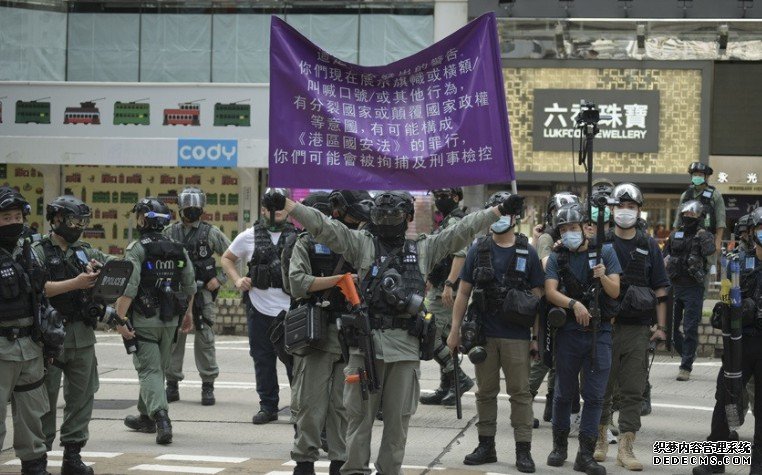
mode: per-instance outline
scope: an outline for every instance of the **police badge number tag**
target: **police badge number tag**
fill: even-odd
[[[684,232],[682,231],[679,231],[675,232],[675,237],[676,239],[680,239],[684,238]]]
[[[526,272],[526,267],[527,261],[525,257],[518,257],[517,259],[516,266],[516,270],[523,273]]]
[[[710,190],[706,190],[701,194],[706,198],[711,199],[713,195],[713,192]]]
[[[750,269],[754,269],[755,267],[755,258],[753,257],[747,257],[745,260],[745,267],[747,270]]]
[[[329,255],[331,254],[331,250],[326,246],[322,244],[316,243],[315,246],[315,253],[318,255]]]
[[[199,257],[204,258],[208,256],[209,254],[209,252],[207,246],[201,246],[198,253],[199,255]]]

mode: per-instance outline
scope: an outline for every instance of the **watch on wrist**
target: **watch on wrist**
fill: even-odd
[[[444,286],[452,288],[456,287],[455,286],[457,281],[455,282],[452,281],[448,279],[444,282]]]
[[[570,299],[568,305],[568,309],[573,310],[574,306],[577,302],[575,299]]]
[[[533,335],[531,338],[532,341],[538,341],[538,339],[537,335]]]
[[[665,326],[657,325],[657,330],[661,330],[661,331],[665,332],[667,331],[667,327]]]

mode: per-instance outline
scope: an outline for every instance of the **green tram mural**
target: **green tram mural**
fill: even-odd
[[[38,99],[31,101],[24,101],[18,100],[16,104],[15,123],[20,124],[30,123],[43,124],[50,124],[50,110],[51,106],[50,102],[40,102],[51,98],[47,97],[45,98]]]
[[[248,104],[241,104],[241,102],[250,101],[248,99],[230,103],[216,103],[214,107],[214,126],[226,126],[230,125],[238,127],[249,127],[250,125],[251,106]]]
[[[148,97],[134,101],[128,102],[115,102],[114,107],[113,125],[150,125],[150,104],[142,101],[148,100]]]

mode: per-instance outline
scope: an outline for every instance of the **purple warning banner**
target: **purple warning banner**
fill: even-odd
[[[491,12],[478,18],[448,37],[416,54],[385,66],[364,67],[344,62],[325,52],[279,18],[272,17],[270,55],[269,181],[271,186],[290,187],[369,189],[426,189],[503,182],[515,179],[495,15]]]

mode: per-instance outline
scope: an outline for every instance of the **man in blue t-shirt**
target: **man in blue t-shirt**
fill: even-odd
[[[530,353],[537,360],[539,355],[536,337],[538,324],[536,304],[541,296],[544,277],[541,263],[535,250],[528,242],[527,236],[514,233],[517,214],[503,217],[491,226],[491,235],[481,237],[469,250],[460,277],[461,281],[453,309],[452,325],[447,344],[453,352],[463,343],[463,349],[474,364],[477,382],[476,405],[479,420],[477,424],[479,446],[463,460],[465,465],[476,465],[496,462],[495,438],[497,422],[497,396],[500,390],[500,369],[504,373],[511,406],[511,421],[516,442],[516,468],[522,472],[531,473],[536,470],[531,455],[531,445],[533,418],[532,397],[529,386]],[[515,196],[505,191],[491,195],[486,206],[493,206]],[[473,344],[467,338],[461,339],[461,327],[466,334],[469,328],[476,329],[477,335]],[[464,316],[473,290],[474,296],[464,325]],[[510,307],[520,301],[531,304],[520,309]]]
[[[562,207],[557,211],[554,222],[556,229],[561,233],[562,246],[550,255],[546,267],[545,293],[548,303],[567,310],[566,323],[556,331],[556,386],[554,394],[553,423],[553,449],[546,462],[551,466],[562,466],[567,457],[571,404],[581,369],[584,373],[581,395],[585,401],[582,413],[579,434],[580,447],[574,466],[574,470],[594,474],[606,474],[605,468],[597,464],[593,457],[605,391],[611,365],[611,315],[606,310],[613,306],[609,300],[619,298],[621,268],[612,246],[603,246],[600,251],[601,262],[595,266],[596,255],[591,253],[582,228],[585,218],[584,211],[578,203]],[[602,291],[599,297],[601,320],[597,330],[596,358],[593,362],[592,354],[594,333],[591,324],[590,302],[588,291],[595,279],[599,279]]]

